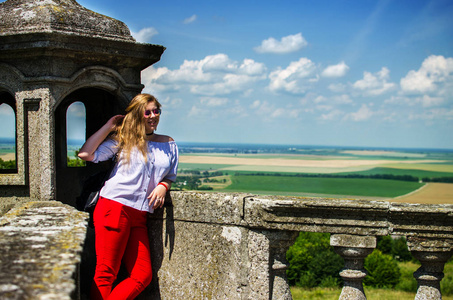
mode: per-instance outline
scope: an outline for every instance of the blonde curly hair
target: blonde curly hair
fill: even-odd
[[[115,138],[118,142],[118,153],[125,153],[125,161],[127,165],[130,161],[130,157],[132,149],[137,148],[143,155],[147,162],[147,147],[145,127],[145,120],[144,116],[145,108],[149,102],[154,102],[159,110],[162,106],[155,97],[149,94],[137,94],[131,101],[129,105],[126,109],[126,114],[121,124],[118,128]]]

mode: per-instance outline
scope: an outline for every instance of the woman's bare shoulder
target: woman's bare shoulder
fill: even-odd
[[[174,141],[172,137],[164,135],[155,134],[154,138],[153,139],[154,142],[167,143],[173,141]]]

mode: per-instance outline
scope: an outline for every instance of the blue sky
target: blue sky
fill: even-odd
[[[445,0],[421,1],[415,0],[299,1],[211,1],[156,1],[80,0],[80,4],[92,10],[125,22],[138,42],[163,45],[167,48],[159,62],[142,72],[144,91],[155,95],[164,106],[158,133],[171,135],[176,141],[346,146],[373,147],[443,148],[453,149],[453,17],[453,1]],[[5,109],[0,106],[0,113],[5,120]]]

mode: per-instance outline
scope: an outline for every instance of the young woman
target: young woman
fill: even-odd
[[[117,162],[109,178],[100,192],[100,198],[94,211],[95,243],[97,261],[95,274],[91,292],[91,299],[133,299],[140,294],[151,281],[152,273],[147,225],[147,214],[163,206],[166,193],[176,178],[178,162],[178,150],[175,142],[171,137],[155,134],[161,113],[161,104],[150,94],[140,94],[133,98],[124,115],[113,116],[107,123],[88,139],[79,152],[79,157],[86,161],[96,162],[108,160],[117,154]],[[112,291],[112,286],[117,276],[122,260],[130,276],[122,281]]]

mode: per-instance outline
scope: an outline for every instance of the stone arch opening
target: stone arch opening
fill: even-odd
[[[6,117],[2,117],[4,122],[5,122],[4,126],[9,127],[2,129],[7,130],[13,129],[14,133],[12,134],[11,139],[5,140],[5,144],[3,148],[5,148],[6,153],[0,153],[1,154],[12,154],[15,156],[9,155],[3,156],[4,166],[0,168],[0,174],[11,173],[18,173],[17,162],[17,112],[15,98],[9,93],[0,91],[0,106],[4,106],[6,111],[10,108],[12,112],[13,117],[12,124],[10,124]],[[14,161],[14,163],[5,163],[10,161]]]
[[[66,139],[67,151],[67,167],[82,167],[86,166],[86,162],[77,157],[78,151],[81,147],[86,139],[85,135],[86,131],[86,111],[85,106],[81,101],[76,101],[69,105],[66,114],[66,119],[67,123],[66,130],[67,135]]]
[[[73,92],[67,96],[60,102],[55,111],[55,132],[56,184],[56,199],[66,204],[76,206],[76,197],[80,194],[83,183],[90,175],[107,167],[107,163],[94,164],[88,162],[85,167],[73,168],[67,166],[67,152],[68,148],[67,141],[67,111],[70,105],[76,102],[81,102],[85,106],[86,116],[86,126],[85,139],[90,136],[100,128],[109,118],[115,114],[121,113],[124,108],[123,101],[117,96],[105,90],[97,88],[83,88]]]

